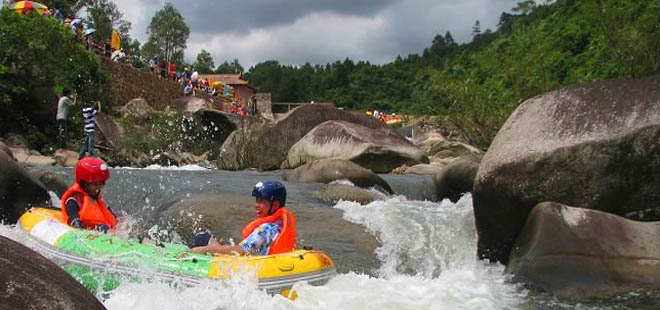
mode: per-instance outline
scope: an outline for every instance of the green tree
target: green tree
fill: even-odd
[[[135,39],[130,40],[130,37],[129,40],[125,40],[122,44],[122,48],[125,53],[129,63],[137,68],[141,68],[145,67],[145,61],[142,56],[141,46],[139,40]]]
[[[199,73],[205,74],[209,73],[213,73],[214,66],[214,62],[212,57],[210,53],[206,50],[202,49],[197,56],[196,60],[193,66]]]
[[[42,0],[38,1],[51,8],[59,10],[64,16],[75,16],[78,12],[84,5],[87,0]]]
[[[225,61],[216,68],[215,73],[221,74],[236,73],[242,73],[245,71],[244,70],[238,59],[234,59],[231,63],[227,61]]]
[[[481,28],[479,20],[476,20],[476,21],[473,27],[472,28],[472,35],[473,37],[478,36],[481,32]]]
[[[657,73],[660,68],[660,24],[660,2],[649,0],[622,3],[618,1],[608,0],[587,0],[585,4],[585,14],[590,22],[598,26],[605,46],[615,57],[624,70],[626,77],[633,78]]]
[[[536,7],[536,2],[533,0],[524,0],[526,1],[518,2],[516,7],[512,8],[512,12],[519,13],[523,15],[526,15],[533,11]]]
[[[15,132],[25,135],[32,147],[39,149],[48,145],[55,134],[54,129],[56,102],[52,101],[56,91],[65,88],[74,89],[78,94],[78,98],[83,101],[102,99],[107,99],[106,86],[106,76],[102,73],[97,59],[74,40],[70,30],[51,19],[45,19],[35,14],[21,16],[8,9],[1,9],[0,14],[0,85],[0,132]]]
[[[190,31],[179,11],[168,1],[164,7],[156,12],[152,19],[150,24],[147,29],[148,40],[145,44],[147,48],[142,48],[148,58],[152,57],[156,55],[160,56],[166,63],[171,61],[177,63],[183,62],[183,52],[187,46],[186,44]]]
[[[110,39],[112,34],[113,29],[117,29],[118,32],[125,41],[129,41],[128,35],[131,28],[131,23],[123,19],[123,13],[118,8],[114,2],[107,0],[83,0],[82,2],[87,14],[86,22],[90,28],[94,28],[96,31],[93,36],[97,40],[103,42]]]
[[[244,72],[244,68],[242,66],[239,61],[240,60],[236,58],[232,60],[231,64],[230,64],[233,69],[235,73],[242,73]]]

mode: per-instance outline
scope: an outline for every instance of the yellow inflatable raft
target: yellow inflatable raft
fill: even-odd
[[[164,243],[157,245],[146,245],[130,239],[124,239],[112,234],[105,234],[94,231],[75,229],[63,223],[60,210],[34,208],[20,216],[19,225],[31,238],[39,251],[55,260],[59,260],[70,268],[63,268],[79,279],[97,280],[98,275],[85,277],[93,270],[102,270],[104,274],[120,279],[128,277],[152,278],[194,285],[204,278],[228,278],[239,272],[253,273],[258,279],[259,287],[273,293],[278,293],[288,290],[295,282],[305,281],[312,284],[322,284],[337,273],[335,267],[329,256],[319,250],[298,250],[287,253],[265,256],[213,256],[190,253],[185,245]],[[97,283],[86,283],[82,281],[85,285],[94,289]]]

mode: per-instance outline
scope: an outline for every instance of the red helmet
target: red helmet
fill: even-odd
[[[75,182],[78,183],[81,181],[83,181],[87,183],[104,182],[108,179],[110,175],[108,167],[106,163],[102,160],[97,158],[90,157],[86,157],[78,161],[75,170]]]

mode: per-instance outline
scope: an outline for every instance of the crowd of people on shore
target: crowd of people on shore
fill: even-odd
[[[58,8],[49,8],[43,11],[42,18],[52,19],[71,30],[76,41],[84,45],[87,50],[96,54],[118,62],[123,60],[127,55],[117,46],[113,47],[111,39],[104,40],[98,40],[94,35],[96,31],[93,27],[85,27],[83,19],[76,16],[66,16]]]

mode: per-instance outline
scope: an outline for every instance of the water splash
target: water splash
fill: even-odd
[[[382,245],[378,250],[377,256],[383,263],[376,277],[351,272],[339,275],[329,281],[326,285],[318,287],[302,283],[294,286],[299,296],[295,303],[279,295],[269,295],[259,289],[253,276],[237,276],[228,281],[205,281],[192,287],[179,286],[145,279],[138,282],[127,282],[110,292],[96,292],[98,296],[109,309],[317,309],[498,309],[516,308],[525,298],[525,291],[507,282],[506,277],[502,275],[503,267],[499,265],[490,265],[476,260],[476,240],[470,196],[466,195],[456,204],[446,201],[439,203],[416,201],[409,201],[400,196],[363,206],[350,202],[340,202],[335,207],[344,211],[344,219],[364,225],[366,230],[376,236]],[[3,224],[0,228],[0,233],[25,244],[25,236],[20,229]]]

